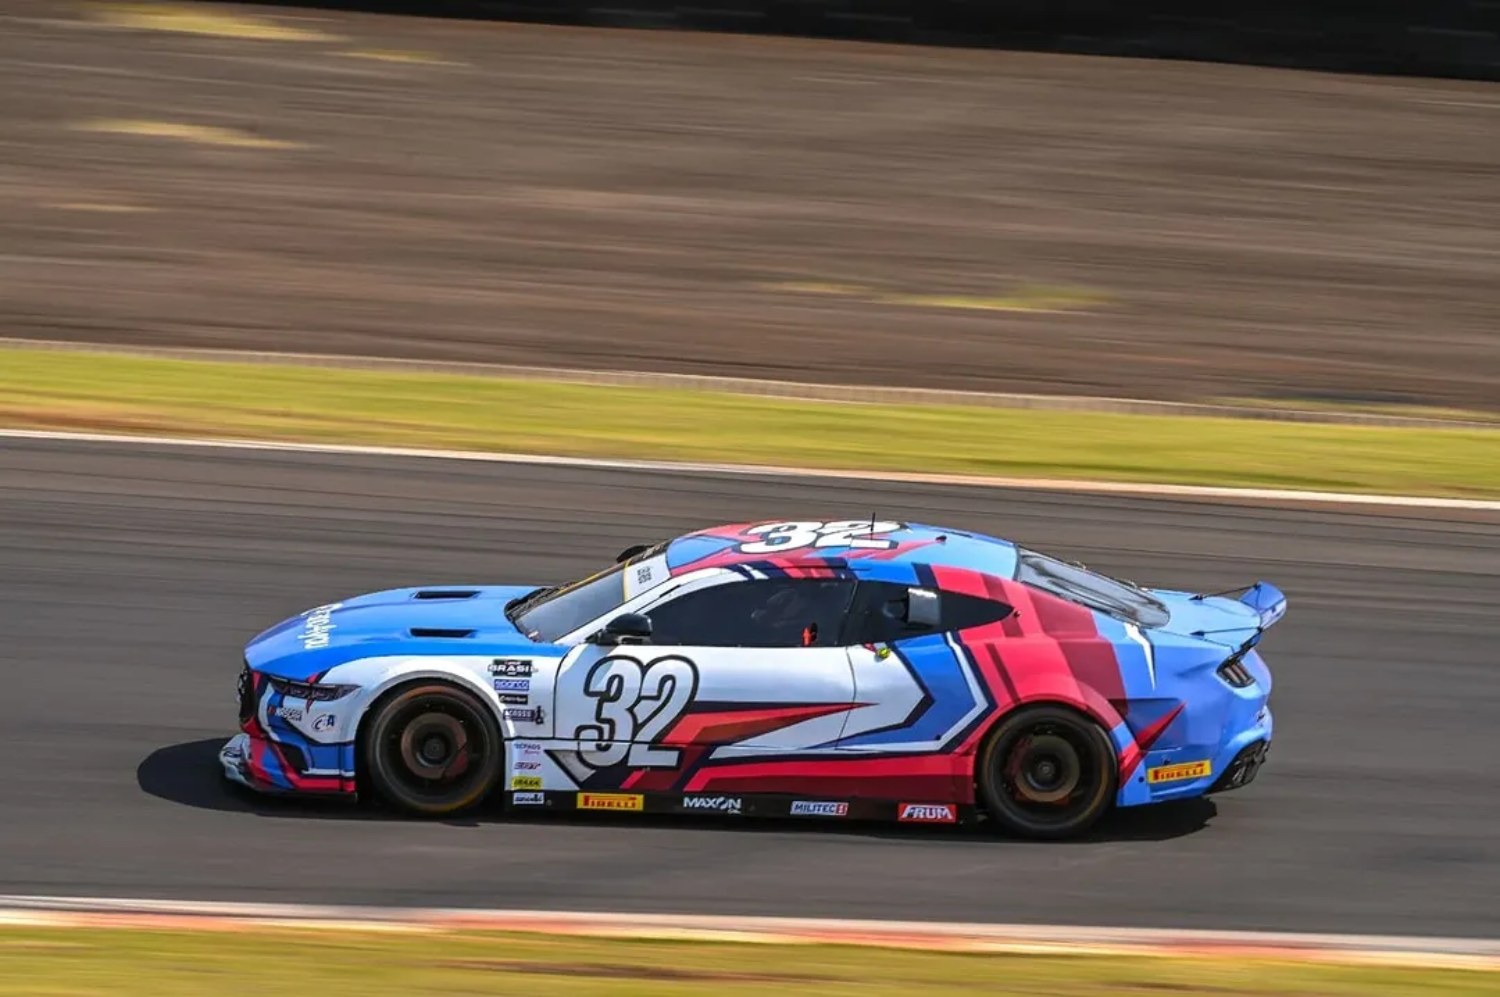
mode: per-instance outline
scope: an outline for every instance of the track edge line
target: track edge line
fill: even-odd
[[[168,446],[456,460],[617,470],[819,479],[847,479],[949,486],[1123,495],[1150,498],[1225,499],[1242,502],[1303,503],[1500,512],[1500,500],[1467,499],[1402,495],[1074,479],[1061,479],[827,468],[799,468],[790,466],[568,456],[506,452],[201,437],[122,434],[0,428],[0,438],[145,446]]]

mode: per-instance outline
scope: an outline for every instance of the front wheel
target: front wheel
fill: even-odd
[[[379,705],[367,725],[362,748],[372,788],[382,799],[403,810],[426,816],[445,816],[466,810],[484,800],[497,781],[503,767],[504,748],[502,736],[490,710],[469,693],[447,684],[431,683],[404,688]]]
[[[1060,707],[1038,706],[1022,709],[1001,721],[978,758],[976,777],[980,797],[992,819],[1009,832],[1033,839],[1061,839],[1081,834],[1101,817],[1113,802],[1117,781],[1115,754],[1107,733],[1097,724],[1076,712]]]

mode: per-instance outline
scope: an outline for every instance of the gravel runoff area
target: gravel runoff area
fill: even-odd
[[[1224,397],[1409,403],[1500,410],[1500,126],[1500,90],[1491,84],[1346,76],[1244,67],[783,39],[415,19],[292,8],[7,1],[0,19],[0,335],[119,343],[238,347],[972,389],[1110,394],[1193,401]]]

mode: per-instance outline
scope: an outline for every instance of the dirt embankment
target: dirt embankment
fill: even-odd
[[[1255,68],[706,35],[570,29],[254,8],[235,12],[280,26],[275,38],[208,14],[100,24],[83,6],[13,1],[0,19],[0,335],[317,351],[1001,390],[1098,393],[1166,398],[1344,398],[1500,407],[1500,89],[1487,84],[1335,76]]]

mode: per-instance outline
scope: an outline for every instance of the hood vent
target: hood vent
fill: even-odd
[[[476,590],[423,590],[415,593],[412,598],[416,600],[457,600],[473,598],[479,594]]]
[[[409,632],[412,637],[419,638],[448,638],[459,639],[472,637],[476,631],[472,629],[422,628],[412,628]]]

